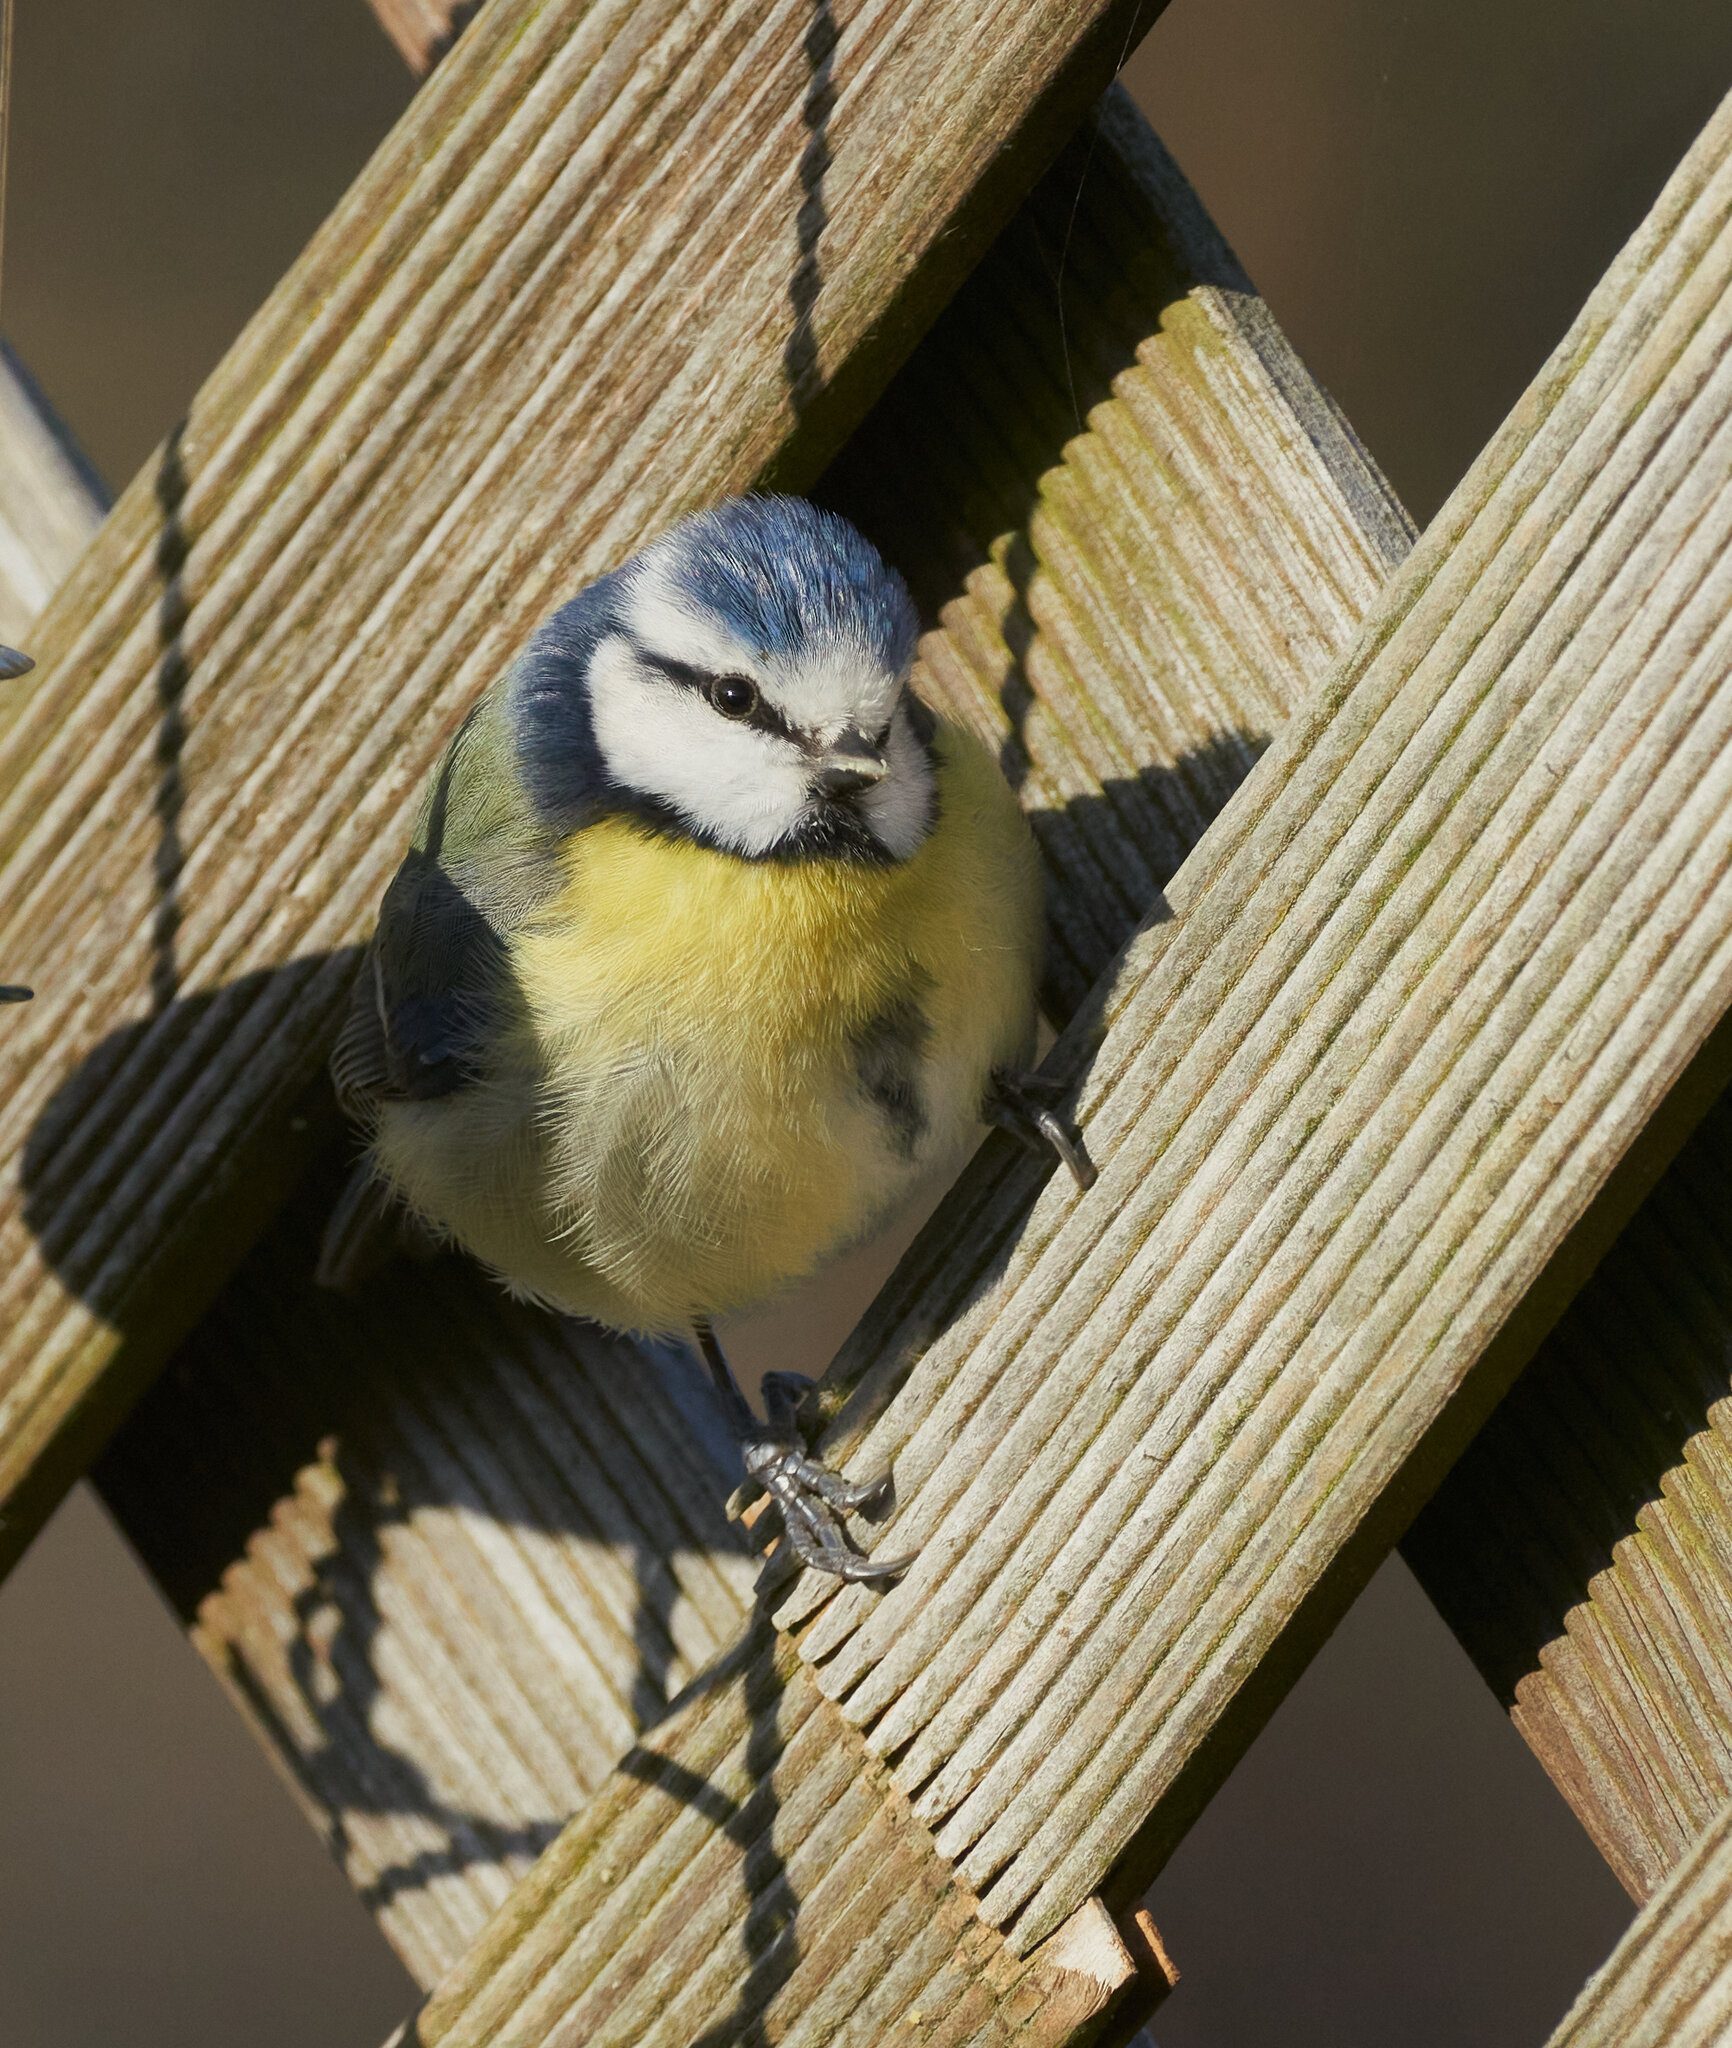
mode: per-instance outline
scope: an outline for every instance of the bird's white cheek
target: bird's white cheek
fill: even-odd
[[[675,799],[684,813],[725,844],[747,855],[765,854],[793,829],[809,802],[808,765],[791,746],[743,727],[730,725],[710,715],[717,731],[696,741],[686,761],[685,795]]]
[[[693,689],[644,674],[624,648],[598,650],[591,704],[596,741],[611,776],[619,783],[661,802],[723,844],[747,855],[765,853],[794,825],[807,801],[807,767],[796,748],[752,728],[724,720]]]

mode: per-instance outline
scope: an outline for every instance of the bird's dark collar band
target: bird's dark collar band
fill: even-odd
[[[612,783],[591,797],[588,812],[572,829],[606,816],[624,816],[659,837],[703,845],[712,851],[755,865],[787,865],[827,860],[882,867],[897,866],[897,857],[878,840],[863,817],[845,799],[821,801],[789,834],[761,851],[748,851],[729,843],[661,799]]]

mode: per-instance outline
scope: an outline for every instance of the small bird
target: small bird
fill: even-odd
[[[867,1559],[846,1542],[837,1515],[873,1503],[887,1482],[851,1486],[806,1455],[792,1421],[797,1379],[772,1375],[767,1424],[744,1401],[712,1330],[715,1316],[759,1302],[874,1230],[935,1167],[961,1162],[991,1120],[1058,1154],[1086,1186],[1092,1170],[1052,1108],[1057,1094],[1033,1074],[1042,884],[1030,830],[986,747],[930,710],[908,685],[918,626],[905,584],[846,520],[792,497],[729,501],[681,522],[551,615],[454,734],[423,801],[411,848],[390,886],[332,1065],[339,1096],[369,1135],[369,1157],[328,1232],[320,1278],[341,1286],[387,1203],[474,1255],[517,1295],[624,1332],[695,1338],[739,1434],[747,1475],[776,1501],[795,1558],[848,1579],[891,1577],[909,1561]]]

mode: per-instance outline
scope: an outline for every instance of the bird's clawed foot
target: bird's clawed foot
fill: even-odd
[[[1097,1181],[1097,1171],[1084,1150],[1080,1135],[1060,1120],[1055,1108],[1069,1093],[1068,1083],[1039,1074],[1000,1068],[994,1071],[982,1109],[986,1120],[1008,1131],[1031,1150],[1043,1156],[1055,1156],[1066,1167],[1079,1189],[1086,1191]]]
[[[907,1570],[913,1558],[876,1559],[865,1556],[849,1547],[838,1518],[842,1514],[883,1504],[889,1493],[889,1475],[867,1484],[848,1484],[821,1464],[789,1446],[762,1440],[745,1446],[744,1459],[749,1479],[764,1491],[779,1512],[789,1552],[799,1564],[853,1583],[893,1579]]]
[[[807,1454],[797,1422],[797,1408],[811,1382],[796,1374],[772,1373],[763,1381],[767,1419],[761,1422],[746,1405],[711,1329],[702,1323],[696,1326],[699,1345],[736,1426],[749,1487],[764,1494],[780,1518],[788,1555],[799,1564],[850,1582],[884,1581],[906,1572],[913,1558],[874,1559],[864,1556],[849,1545],[840,1518],[852,1512],[872,1510],[888,1503],[892,1489],[889,1473],[867,1482],[849,1482]]]

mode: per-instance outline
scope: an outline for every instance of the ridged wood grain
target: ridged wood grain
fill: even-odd
[[[1630,1892],[1645,1899],[1732,1796],[1732,1101],[1721,1099],[1667,1173],[1416,1524],[1403,1547],[1410,1563]]]
[[[728,1480],[683,1461],[646,1407],[679,1378],[633,1393],[634,1353],[514,1306],[458,1265],[399,1271],[341,1308],[308,1292],[313,1243],[329,1189],[315,1186],[243,1268],[98,1468],[104,1495],[300,1792],[400,1953],[424,1982],[448,1969],[510,1881],[690,1671],[729,1596],[744,1616],[750,1577],[717,1508]],[[1048,997],[1057,1015],[1104,965],[1281,718],[1344,647],[1408,536],[1387,491],[1272,327],[1169,160],[1117,94],[1020,213],[818,487],[906,565],[941,626],[924,639],[922,685],[1001,747],[1047,853],[1055,936]],[[644,1472],[650,1455],[679,1476],[676,1515]],[[1049,264],[1070,233],[1064,329]]]
[[[650,2042],[709,2048],[772,2038],[786,2048],[878,2048],[907,2041],[973,2048],[1072,2041],[1126,1981],[1015,1958],[991,1930],[856,1735],[820,1694],[790,1646],[760,1621],[733,1656],[640,1744],[489,1925],[464,1972],[436,1993],[394,2041],[396,2048],[646,2048]]]
[[[1723,1806],[1663,1887],[1638,1916],[1603,1967],[1591,1978],[1547,2048],[1717,2048],[1732,2037],[1732,1806]]]
[[[1720,1115],[1712,1118],[1402,1543],[1405,1555],[1627,1887],[1646,1897],[1732,1789],[1732,1674],[1726,1670],[1732,1591],[1718,1445],[1723,1355],[1732,1344],[1732,1278],[1712,1221],[1729,1203]],[[1029,629],[1011,574],[1017,557],[982,568],[939,522],[918,537],[919,576],[942,601],[947,577],[971,584],[977,618],[953,610],[953,645],[995,647]],[[1014,375],[1015,404],[954,407],[956,461],[945,461],[936,506],[968,498],[1021,423],[1061,415],[1069,394],[1049,359],[1045,378]],[[1051,995],[1061,1004],[1099,963],[1100,931],[1075,890],[1057,908]],[[1069,276],[1074,356],[1092,364],[1112,280],[1087,262]],[[1054,249],[1069,250],[1062,222],[1024,239],[1031,272],[1005,297],[1024,309],[1057,299]],[[863,435],[852,460],[854,513],[884,497],[890,466],[861,451],[896,443],[895,404],[886,403],[883,436]],[[432,7],[405,33],[403,20],[387,22],[412,61],[424,64],[448,42],[450,23]],[[1266,725],[1271,707],[1259,703],[1191,751],[1209,762],[1214,739],[1243,760]],[[1115,870],[1095,864],[1093,901],[1126,901]],[[1085,179],[1080,248],[1092,248],[1100,209]],[[945,346],[944,335],[979,332],[955,319],[927,340],[923,361]],[[1117,847],[1122,872],[1147,876],[1147,862]],[[1220,509],[1219,491],[1191,499],[1204,520]],[[1278,679],[1283,665],[1261,649],[1260,674]],[[1124,473],[1143,480],[1153,469],[1142,452]],[[935,470],[953,445],[949,438],[929,451]],[[980,378],[962,375],[957,391],[971,395]],[[1030,648],[1031,666],[1046,658],[1046,640]],[[1048,830],[1065,815],[1061,803],[1048,808]],[[888,532],[907,497],[896,489]]]
[[[1029,1215],[1022,1176],[966,1181],[851,1344],[857,1403],[830,1439],[857,1471],[894,1466],[900,1506],[873,1541],[920,1555],[905,1579],[876,1597],[804,1581],[782,1608],[826,1692],[862,1730],[1013,1945],[1037,1942],[1117,1863],[1149,1867],[1292,1667],[1382,1553],[1532,1341],[1530,1292],[1720,1022],[1732,990],[1732,108],[1722,108],[1547,366],[1374,610],[1353,656],[1277,738],[1168,891],[1179,914],[1140,933],[1113,985],[1058,1053],[1084,1072],[1080,1109],[1103,1175],[1088,1197],[1050,1179]]]
[[[1404,513],[1330,402],[1304,371],[1193,195],[1127,98],[1116,90],[1104,104],[1101,129],[1070,150],[818,488],[889,549],[943,629],[923,642],[920,687],[994,746],[1033,823],[1051,877],[1046,1009],[1058,1021],[1070,1016],[1283,721],[1329,669],[1413,536]]]
[[[337,1187],[321,1173],[250,1256],[95,1469],[97,1485],[208,1660],[413,1975],[429,1985],[461,1954],[513,1884],[675,1693],[735,1642],[751,1606],[753,1561],[722,1506],[736,1473],[713,1400],[693,1361],[645,1354],[598,1332],[513,1305],[456,1259],[391,1268],[351,1303],[309,1285],[320,1229]]]
[[[0,732],[0,958],[44,993],[18,1023],[0,1093],[0,1151],[8,1165],[0,1232],[0,1549],[14,1551],[254,1236],[301,1164],[298,1098],[316,1070],[421,782],[463,710],[549,604],[683,510],[762,476],[809,477],[1110,73],[1127,31],[1115,0],[964,0],[941,11],[884,1],[494,0],[476,19],[115,513],[37,628],[38,673]]]

